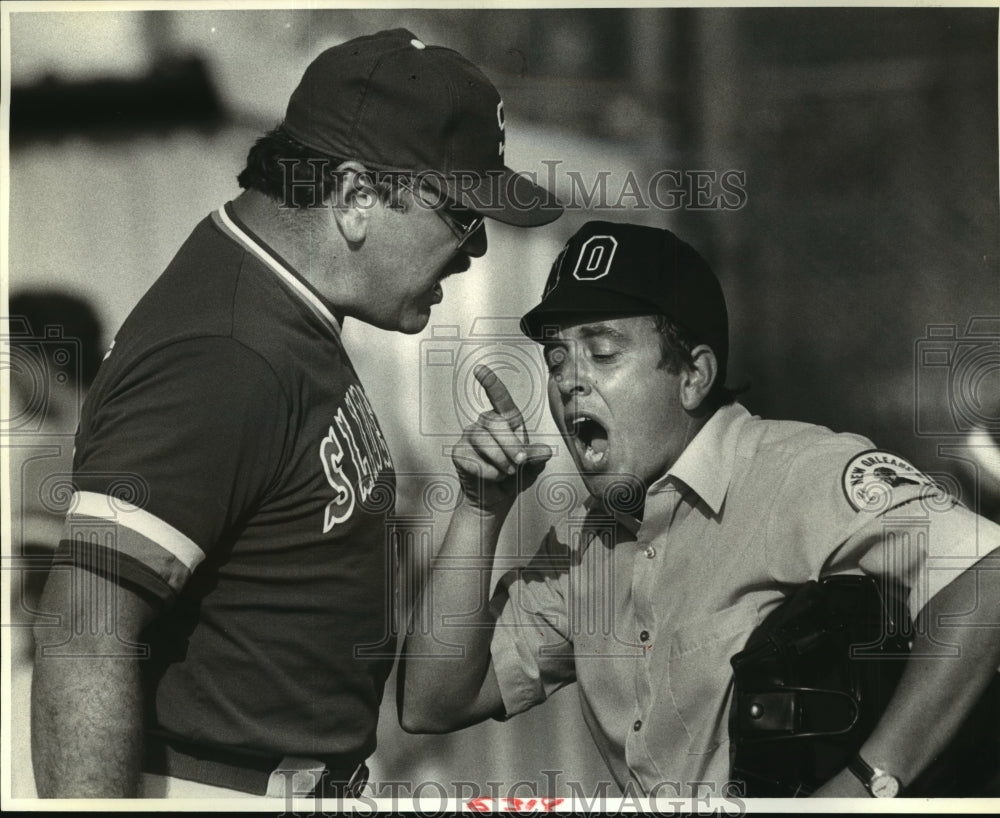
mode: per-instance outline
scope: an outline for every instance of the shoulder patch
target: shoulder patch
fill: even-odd
[[[919,471],[905,458],[884,450],[872,449],[858,454],[846,464],[842,477],[842,485],[845,496],[852,508],[858,511],[879,511],[888,507],[893,489],[909,485],[937,488],[937,484],[930,478]]]

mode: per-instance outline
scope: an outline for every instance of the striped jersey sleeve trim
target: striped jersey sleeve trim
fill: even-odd
[[[149,566],[149,556],[144,554],[141,560],[130,554],[142,550],[126,543],[129,538],[139,538],[134,532],[94,518],[80,517],[77,523],[69,525],[53,557],[52,568],[79,567],[119,584],[130,588],[153,600],[168,604],[174,600],[190,576],[190,572],[172,556],[157,568]],[[114,535],[98,529],[114,527]]]
[[[167,554],[182,565],[190,573],[205,559],[205,553],[195,542],[172,526],[146,511],[123,500],[95,492],[75,491],[67,522],[75,522],[77,517],[89,517],[112,522],[137,534],[141,541]],[[150,567],[155,567],[162,559],[150,552],[151,560]]]

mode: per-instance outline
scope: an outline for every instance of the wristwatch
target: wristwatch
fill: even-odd
[[[882,769],[872,767],[857,753],[848,764],[848,768],[864,785],[869,794],[876,798],[893,798],[899,794],[901,787],[899,779],[890,773]]]

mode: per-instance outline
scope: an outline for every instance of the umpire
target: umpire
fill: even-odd
[[[732,659],[763,620],[800,587],[827,577],[872,576],[904,586],[918,629],[895,694],[860,749],[813,792],[825,798],[904,795],[951,738],[1000,665],[1000,527],[964,508],[902,457],[878,449],[866,438],[804,423],[767,420],[751,415],[725,386],[729,341],[725,299],[718,281],[700,253],[667,230],[595,220],[577,231],[554,263],[542,299],[522,320],[523,331],[543,345],[552,418],[588,492],[583,503],[556,519],[531,562],[506,573],[487,607],[491,577],[478,560],[495,553],[500,531],[519,494],[538,481],[552,450],[528,441],[521,414],[497,376],[483,366],[477,374],[494,408],[466,428],[452,456],[463,490],[407,636],[399,687],[401,723],[412,732],[445,732],[491,717],[506,719],[537,705],[566,684],[574,683],[591,736],[623,793],[667,796],[725,795],[730,785],[728,717],[733,690]],[[797,702],[784,691],[750,712],[778,730],[794,727]],[[452,656],[440,656],[441,644],[457,646]]]
[[[504,105],[491,82],[453,49],[426,45],[408,30],[397,29],[355,39],[321,53],[291,96],[283,123],[256,143],[238,180],[245,192],[202,220],[118,332],[84,406],[75,444],[72,506],[43,597],[32,696],[32,752],[37,788],[42,797],[246,794],[285,796],[287,782],[297,791],[359,795],[376,742],[376,721],[394,649],[389,619],[392,595],[385,523],[394,506],[394,464],[378,422],[339,335],[348,317],[393,331],[419,333],[443,296],[442,281],[487,251],[484,216],[519,226],[545,225],[562,212],[552,196],[504,166]]]

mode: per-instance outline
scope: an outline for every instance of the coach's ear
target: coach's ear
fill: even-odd
[[[360,244],[365,240],[372,210],[378,203],[378,195],[373,185],[372,173],[357,161],[345,161],[338,166],[337,171],[341,174],[329,204],[331,212],[345,238],[352,244]]]
[[[680,388],[680,396],[683,408],[690,412],[694,412],[700,407],[711,390],[718,373],[718,364],[715,354],[708,345],[698,345],[691,350],[692,366],[681,369]]]

